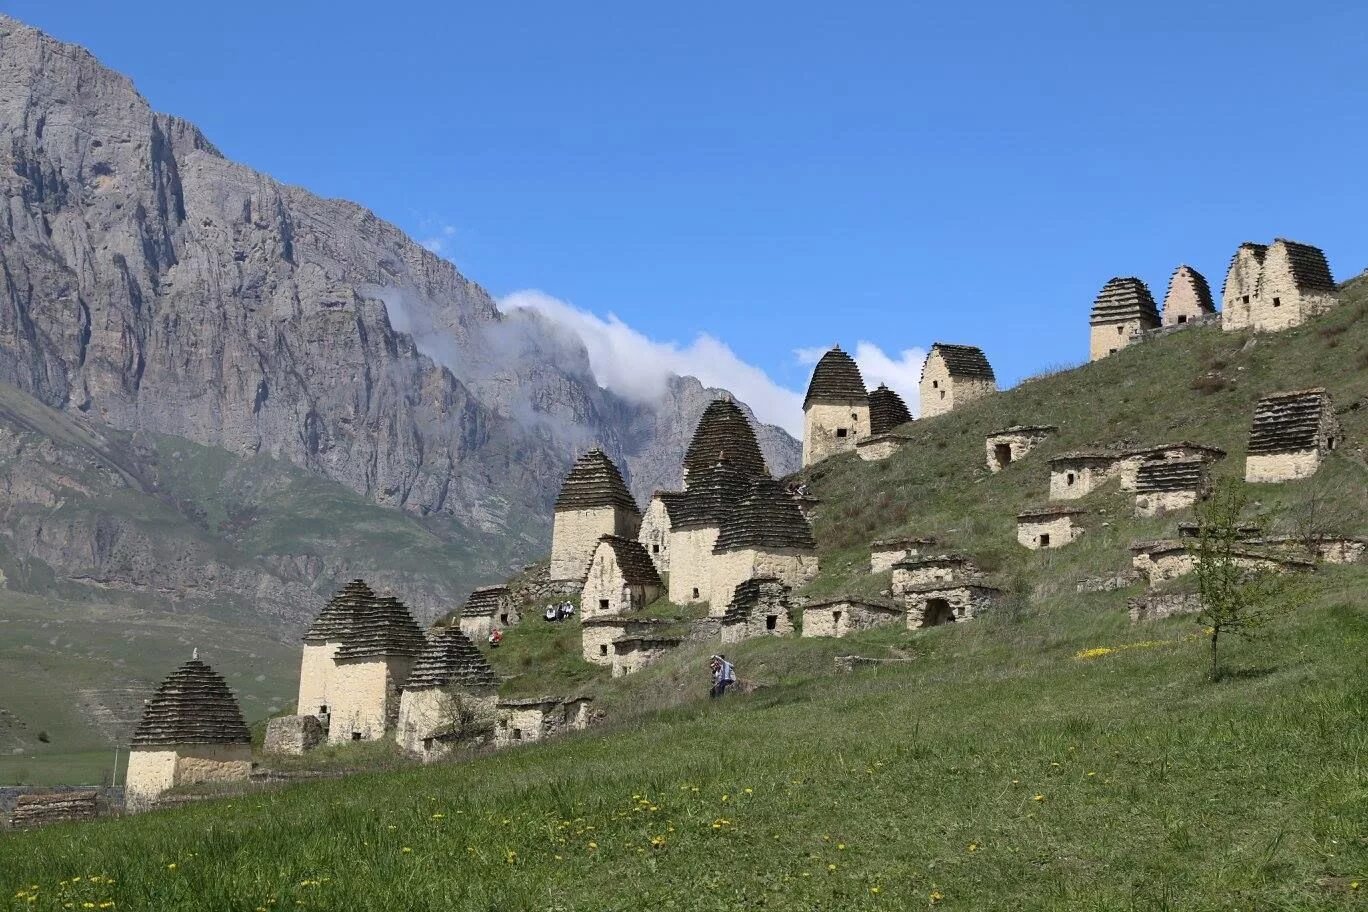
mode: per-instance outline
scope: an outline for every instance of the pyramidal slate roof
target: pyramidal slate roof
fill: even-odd
[[[1322,250],[1311,245],[1280,238],[1273,243],[1284,246],[1295,285],[1299,290],[1311,290],[1333,292],[1336,288],[1327,260]]]
[[[304,634],[304,641],[341,640],[349,628],[351,619],[356,612],[374,600],[376,596],[372,589],[361,579],[353,579],[332,597]]]
[[[1177,267],[1171,277],[1164,301],[1164,306],[1166,310],[1175,296],[1185,290],[1189,292],[1196,301],[1201,312],[1207,314],[1215,313],[1216,309],[1208,281],[1201,273],[1186,264],[1182,264]]]
[[[578,457],[567,476],[555,504],[556,512],[604,507],[616,507],[639,515],[639,510],[618,469],[602,450],[595,448]]]
[[[507,604],[511,597],[510,590],[505,586],[498,585],[477,588],[471,592],[461,609],[461,617],[492,617],[503,607]]]
[[[238,705],[224,679],[204,662],[194,658],[182,665],[164,680],[146,706],[141,720],[132,738],[134,746],[149,746],[183,744],[249,744],[251,739]]]
[[[785,491],[779,483],[767,478],[756,481],[747,494],[728,511],[722,522],[713,553],[750,548],[815,550],[815,543],[810,526],[794,498]]]
[[[666,514],[670,521],[672,527],[677,521],[676,516],[676,512],[680,504],[687,495],[686,492],[666,491],[656,491],[653,495],[653,499],[659,499],[664,507]]]
[[[492,687],[498,685],[498,679],[480,651],[456,625],[437,629],[421,651],[404,686],[405,690],[429,689],[451,685],[474,688]]]
[[[1137,277],[1114,277],[1106,283],[1095,299],[1090,320],[1090,324],[1108,324],[1137,319],[1156,327],[1159,323],[1159,314],[1153,297],[1145,283]]]
[[[814,401],[830,402],[845,402],[867,398],[867,390],[856,362],[838,346],[824,353],[815,368],[804,401],[804,410]]]
[[[932,347],[921,372],[924,378],[925,366],[934,354],[939,353],[950,376],[995,381],[995,374],[983,351],[979,347],[937,342]]]
[[[677,500],[670,512],[672,530],[685,530],[720,526],[728,510],[746,495],[755,479],[725,459],[691,477],[688,490]]]
[[[1241,257],[1242,253],[1249,253],[1261,268],[1265,261],[1268,249],[1268,245],[1251,242],[1244,242],[1238,246],[1229,263],[1223,287],[1223,297],[1229,289],[1229,285],[1235,268]]]
[[[353,613],[336,654],[337,659],[383,656],[417,656],[426,643],[423,633],[407,607],[396,598],[387,596],[373,599]]]
[[[1272,394],[1261,399],[1257,405],[1251,428],[1247,453],[1253,455],[1290,452],[1318,448],[1322,414],[1331,407],[1330,397],[1323,388],[1307,390]]]
[[[769,473],[750,422],[735,402],[728,398],[719,398],[711,402],[703,412],[684,458],[683,467],[687,478],[714,465],[721,459],[726,459],[743,471],[755,476],[763,476]]]
[[[882,384],[869,394],[871,434],[876,435],[887,433],[900,425],[911,421],[912,417],[905,403],[898,393]]]
[[[746,621],[755,609],[768,601],[772,607],[787,610],[790,587],[773,577],[754,577],[743,581],[735,587],[732,598],[725,611],[722,620],[723,626]]]
[[[655,566],[643,545],[637,540],[611,535],[604,535],[599,540],[599,547],[606,546],[612,550],[626,585],[654,586],[659,588],[663,585]]]

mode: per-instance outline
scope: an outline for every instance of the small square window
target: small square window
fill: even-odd
[[[939,399],[944,400],[946,395],[946,391],[942,390],[941,389]]]
[[[692,590],[692,598],[700,598],[700,590],[695,586]]]
[[[321,705],[319,708],[319,714],[324,715],[328,714],[328,705]]]
[[[356,741],[360,741],[362,738],[362,734],[359,732],[353,732],[351,736],[351,740],[355,742]]]
[[[1117,329],[1117,334],[1120,335],[1124,334],[1124,331],[1125,327],[1123,326],[1118,326]]]
[[[937,380],[933,380],[933,389],[938,389],[939,387],[939,381]]]
[[[1250,304],[1250,296],[1245,294],[1242,298],[1242,304]]]
[[[1176,322],[1179,324],[1183,324],[1187,322],[1187,315],[1179,315]]]
[[[660,544],[652,544],[652,554],[660,554]]]
[[[1279,297],[1274,297],[1272,301],[1274,307],[1280,307],[1281,302]]]
[[[502,613],[500,616],[500,623],[506,626],[509,622],[509,615],[506,613]]]
[[[607,610],[610,606],[609,599],[599,599],[598,602],[599,608],[602,610]]]
[[[1069,472],[1066,476],[1066,484],[1070,486],[1074,485],[1076,480],[1075,473]]]
[[[766,629],[772,631],[777,629],[777,615],[770,615],[766,617]]]
[[[1039,537],[1039,543],[1041,547],[1049,547],[1050,543],[1050,535],[1047,533],[1042,533]]]
[[[847,429],[843,428],[838,428],[836,431],[836,438],[845,438],[849,435]]]
[[[423,739],[423,747],[424,751],[431,751],[433,744],[434,739],[432,737],[428,737]]]
[[[842,611],[832,611],[832,618],[833,624],[837,624],[841,621],[842,615]]]
[[[512,730],[512,740],[522,740],[523,735],[521,729],[516,728]]]
[[[602,656],[608,656],[608,647],[605,643],[599,646],[599,654]]]
[[[1109,348],[1109,354],[1114,354],[1119,350],[1115,348],[1111,348],[1110,350]]]

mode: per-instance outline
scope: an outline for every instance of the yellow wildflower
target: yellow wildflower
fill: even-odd
[[[1042,794],[1037,794],[1031,799],[1037,802],[1041,802],[1045,801],[1045,796]]]
[[[929,895],[929,899],[930,903],[935,904],[944,899],[944,894],[937,890],[933,890]]]

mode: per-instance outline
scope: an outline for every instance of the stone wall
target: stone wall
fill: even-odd
[[[340,660],[337,664],[333,688],[329,728],[329,742],[336,743],[358,740],[377,740],[384,737],[397,721],[401,688],[411,669],[414,658],[397,656]]]
[[[649,555],[658,572],[662,574],[670,572],[670,553],[669,549],[671,526],[669,515],[664,503],[658,498],[653,498],[644,514],[638,536],[638,540]]]
[[[993,473],[999,472],[1007,466],[1022,459],[1037,446],[1048,438],[1050,432],[1045,430],[1015,431],[1007,430],[988,435],[985,440],[986,466]]]
[[[627,635],[629,627],[625,620],[621,625],[610,625],[596,624],[583,626],[581,634],[582,656],[586,662],[599,665],[610,666],[613,661],[613,641]]]
[[[713,555],[709,603],[711,616],[722,616],[737,585],[749,579],[757,577],[772,577],[792,589],[800,588],[817,575],[818,563],[817,555],[790,550],[761,550],[749,548]]]
[[[856,443],[856,452],[863,461],[880,461],[891,456],[912,439],[904,435],[888,433],[864,439]]]
[[[664,639],[655,639],[644,641],[637,640],[617,643],[613,649],[613,658],[611,676],[615,678],[635,673],[651,665],[678,646],[680,642]]]
[[[713,556],[712,552],[719,533],[718,527],[706,527],[697,529],[673,530],[670,537],[671,570],[668,586],[669,601],[678,605],[696,604],[710,601]]]
[[[952,377],[939,353],[934,351],[925,362],[920,383],[921,417],[925,419],[946,413],[996,391],[996,384],[989,380],[974,378]]]
[[[582,589],[580,603],[580,613],[582,620],[609,615],[617,615],[640,610],[660,596],[660,590],[654,586],[628,585],[625,581],[614,548],[604,545],[596,550]]]
[[[879,548],[877,544],[871,548],[870,573],[875,574],[891,571],[894,565],[904,560],[919,556],[921,551],[920,547],[909,545]]]
[[[270,754],[297,756],[315,748],[327,739],[327,730],[322,721],[315,715],[291,715],[273,718],[268,721],[263,746],[263,753]]]
[[[1253,454],[1246,457],[1245,480],[1251,483],[1274,483],[1310,477],[1318,471],[1321,461],[1321,452],[1317,449],[1309,449],[1297,452],[1266,454]]]
[[[1082,498],[1108,481],[1115,471],[1116,460],[1110,460],[1090,458],[1086,459],[1053,459],[1050,464],[1050,482],[1049,499],[1054,500],[1066,500]]]
[[[896,594],[913,587],[940,582],[947,582],[966,579],[977,575],[977,569],[969,560],[962,558],[953,559],[936,559],[923,562],[916,562],[910,566],[894,567],[892,579],[892,590]]]
[[[1118,323],[1104,323],[1090,325],[1090,361],[1096,361],[1129,346],[1133,335],[1138,335],[1151,328],[1151,324],[1138,319],[1133,319]]]
[[[979,586],[942,587],[932,590],[907,592],[903,596],[906,612],[906,625],[910,630],[952,622],[970,621],[989,610],[1000,600],[1001,594],[998,590]]]
[[[762,593],[759,599],[748,606],[746,611],[739,617],[730,612],[720,628],[720,641],[724,644],[731,644],[762,636],[793,636],[794,628],[789,613],[789,606],[786,596],[788,591],[777,585],[770,586],[762,584]]]
[[[1150,593],[1142,597],[1128,599],[1127,604],[1129,617],[1132,623],[1158,620],[1177,615],[1199,613],[1203,607],[1200,597],[1193,593]]]
[[[335,642],[326,642],[317,644],[305,643],[302,651],[299,689],[296,710],[299,714],[326,714],[331,709],[330,690],[334,672],[334,656],[341,643]]]
[[[894,609],[885,609],[855,600],[836,600],[817,604],[811,604],[803,608],[801,637],[841,637],[875,627],[898,623],[902,618],[902,612]]]
[[[1073,515],[1066,514],[1058,516],[1018,519],[1017,537],[1018,543],[1029,549],[1056,548],[1069,544],[1083,534],[1083,529],[1075,525]]]
[[[494,628],[493,617],[482,615],[467,617],[461,617],[458,622],[460,630],[468,639],[477,644],[484,643]]]
[[[250,775],[252,765],[250,744],[219,745],[201,744],[160,747],[133,747],[130,752],[125,782],[126,808],[131,813],[153,808],[159,796],[170,788],[206,782],[246,781]]]
[[[1137,493],[1135,501],[1135,516],[1140,517],[1154,517],[1191,508],[1199,499],[1199,490],[1184,490],[1182,491],[1172,491]]]
[[[590,702],[586,697],[563,701],[506,701],[498,703],[495,709],[498,719],[494,731],[494,745],[503,748],[518,744],[535,742],[567,732],[585,729],[590,724]]]
[[[549,571],[551,580],[583,580],[599,540],[604,534],[636,539],[640,529],[640,518],[620,508],[600,507],[591,509],[557,511],[554,516],[552,548]]]
[[[1243,329],[1252,325],[1251,307],[1258,295],[1266,249],[1263,245],[1240,245],[1227,272],[1222,295],[1222,327],[1227,331]]]
[[[870,434],[869,407],[867,401],[851,401],[843,403],[810,402],[804,410],[804,431],[802,465],[806,467],[837,454],[853,451],[857,442]]]
[[[404,750],[427,761],[446,756],[455,745],[460,734],[494,718],[497,699],[493,691],[478,693],[450,687],[429,687],[402,691],[395,739]]]
[[[99,814],[99,792],[95,789],[64,789],[55,791],[19,795],[8,820],[9,829],[30,829],[57,823],[77,822],[95,819]]]

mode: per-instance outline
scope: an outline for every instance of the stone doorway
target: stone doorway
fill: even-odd
[[[1006,468],[1012,461],[1012,452],[1010,444],[1001,443],[994,446],[994,461],[999,469]]]
[[[955,615],[947,599],[933,598],[927,601],[922,620],[921,627],[934,627],[955,622]]]

